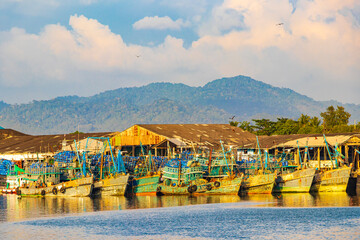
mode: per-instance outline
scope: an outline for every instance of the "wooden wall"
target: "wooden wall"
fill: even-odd
[[[166,137],[161,135],[159,135],[148,130],[137,125],[135,125],[131,127],[118,134],[111,138],[111,144],[114,146],[136,146],[140,145],[140,141],[143,145],[152,145],[157,144],[166,139]]]

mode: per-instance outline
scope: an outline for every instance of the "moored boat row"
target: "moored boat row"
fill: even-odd
[[[110,140],[105,138],[104,142],[111,150],[105,154],[105,147],[95,154],[85,150],[81,152],[77,150],[70,154],[70,161],[55,161],[53,165],[36,163],[23,170],[17,167],[7,177],[8,188],[4,188],[4,193],[15,192],[22,196],[80,197],[89,196],[120,196],[126,193],[138,195],[178,195],[231,194],[259,194],[284,193],[346,191],[351,172],[351,166],[339,166],[338,162],[330,167],[322,168],[314,168],[305,160],[296,165],[287,164],[281,159],[270,162],[267,153],[258,156],[256,162],[246,163],[246,168],[237,162],[231,150],[227,151],[222,146],[222,151],[192,154],[185,157],[180,154],[173,157],[162,167],[156,166],[150,152],[145,156],[144,151],[132,170],[126,169],[120,152],[116,153],[111,149]]]

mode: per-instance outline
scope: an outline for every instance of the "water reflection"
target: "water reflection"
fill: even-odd
[[[321,193],[319,194],[287,194],[269,195],[265,194],[241,196],[198,196],[194,197],[190,196],[151,196],[117,197],[89,198],[24,198],[18,199],[16,195],[6,195],[0,196],[0,221],[17,221],[34,218],[45,217],[61,216],[65,214],[75,214],[87,212],[114,210],[135,209],[148,208],[171,207],[201,204],[226,203],[241,202],[250,204],[241,205],[241,207],[337,207],[360,206],[359,196],[350,196],[345,193]]]

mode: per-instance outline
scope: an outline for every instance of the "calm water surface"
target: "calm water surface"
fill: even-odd
[[[316,195],[306,194],[254,195],[245,197],[233,196],[199,196],[195,197],[181,196],[161,196],[121,197],[89,198],[25,198],[19,199],[14,195],[6,195],[0,196],[0,239],[104,239],[255,239],[360,239],[360,196],[350,196],[345,193],[325,193]]]

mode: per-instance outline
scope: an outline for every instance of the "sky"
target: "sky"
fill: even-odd
[[[360,104],[360,0],[200,0],[130,0],[0,0],[0,99],[8,103],[27,103],[33,100],[43,100],[70,95],[89,96],[108,90],[124,87],[142,86],[154,82],[165,82],[182,83],[192,86],[202,86],[215,79],[244,75],[275,86],[288,88],[317,100],[337,100],[343,103],[351,103]]]

